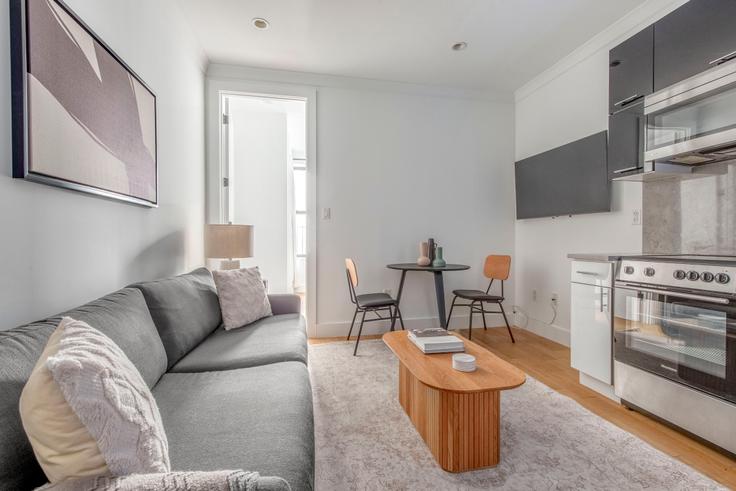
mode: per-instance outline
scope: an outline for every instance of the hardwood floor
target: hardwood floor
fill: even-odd
[[[578,371],[570,367],[570,353],[569,348],[519,328],[512,328],[517,342],[512,344],[505,328],[490,328],[486,331],[481,327],[473,329],[473,340],[560,393],[572,398],[589,410],[637,436],[659,450],[676,458],[722,484],[736,490],[736,461],[692,439],[687,436],[635,411],[631,411],[578,383]],[[337,341],[344,341],[345,337],[313,339],[309,341],[311,345]],[[360,340],[381,338],[379,336],[363,336]],[[462,330],[462,335],[467,336],[467,330]]]

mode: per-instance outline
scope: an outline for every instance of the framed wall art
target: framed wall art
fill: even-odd
[[[157,141],[156,126],[156,97],[152,90],[61,0],[10,0],[13,131],[13,177],[25,179],[152,207],[158,205]]]

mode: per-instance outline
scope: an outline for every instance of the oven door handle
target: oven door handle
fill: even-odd
[[[687,293],[682,293],[650,288],[645,288],[624,283],[622,284],[618,284],[615,286],[637,291],[648,293],[662,294],[675,297],[701,301],[711,303],[725,305],[730,303],[730,299],[724,298],[707,296]]]

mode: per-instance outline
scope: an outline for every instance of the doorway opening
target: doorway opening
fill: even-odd
[[[256,94],[221,93],[222,122],[221,145],[223,188],[222,192],[224,221],[236,224],[249,224],[254,226],[255,243],[253,256],[242,261],[243,267],[258,266],[269,293],[296,293],[302,298],[302,312],[306,315],[308,239],[308,220],[307,99]]]

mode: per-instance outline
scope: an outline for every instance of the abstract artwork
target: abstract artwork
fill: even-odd
[[[143,81],[60,0],[11,0],[11,40],[13,107],[13,176],[149,206],[156,206],[158,202],[156,116],[156,97]]]

